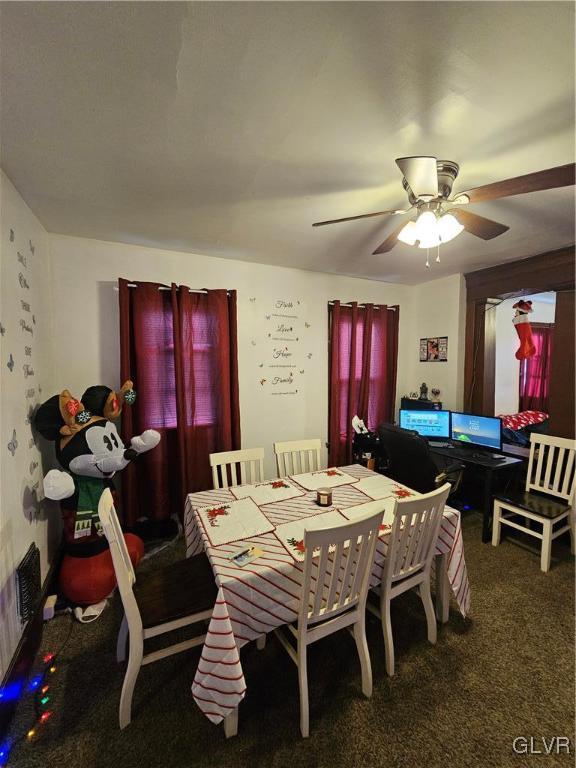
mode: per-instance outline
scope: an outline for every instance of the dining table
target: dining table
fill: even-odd
[[[186,498],[184,516],[186,556],[191,557],[205,552],[213,569],[218,591],[192,687],[193,698],[206,717],[215,724],[223,723],[226,737],[236,735],[238,726],[238,708],[247,691],[239,650],[247,643],[255,641],[261,646],[266,634],[283,625],[297,621],[303,568],[302,538],[304,528],[317,526],[324,520],[334,520],[334,514],[344,523],[356,508],[377,498],[394,510],[394,500],[420,496],[417,492],[357,464],[317,471],[317,482],[329,487],[332,495],[330,507],[318,507],[314,478],[304,474],[266,481],[255,485],[216,489],[191,493]],[[470,608],[470,589],[464,554],[460,513],[449,506],[445,506],[435,550],[436,614],[442,624],[448,620],[451,594],[464,617]],[[390,526],[382,524],[371,573],[371,588],[381,584]],[[236,553],[257,547],[258,558],[242,565],[231,559]]]

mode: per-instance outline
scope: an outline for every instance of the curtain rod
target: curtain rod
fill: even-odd
[[[375,304],[371,305],[376,309],[383,308],[385,307],[388,310],[392,311],[396,311],[397,307],[396,305],[389,306],[387,305],[380,305]],[[347,307],[353,306],[351,303],[340,303],[340,306]],[[357,307],[366,307],[368,303],[357,303]],[[335,302],[333,300],[328,302],[329,305],[334,305]]]
[[[203,294],[208,293],[208,289],[189,289],[189,293],[201,293]],[[163,291],[170,291],[172,287],[166,286],[158,286],[158,290]],[[128,283],[126,287],[133,288],[137,288],[139,284],[132,283]],[[228,294],[231,292],[230,289],[225,289]],[[177,290],[181,289],[178,285]]]

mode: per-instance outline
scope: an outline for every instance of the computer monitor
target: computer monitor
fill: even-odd
[[[443,410],[435,411],[407,410],[403,408],[400,412],[400,427],[418,432],[422,436],[432,440],[450,439],[450,411]]]
[[[502,434],[501,419],[494,417],[479,416],[467,413],[452,412],[451,425],[451,438],[455,441],[473,446],[478,446],[498,451],[502,450]]]

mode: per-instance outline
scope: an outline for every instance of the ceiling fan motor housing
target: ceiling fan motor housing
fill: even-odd
[[[438,192],[438,197],[444,200],[448,199],[451,193],[453,184],[459,173],[459,165],[453,161],[443,160],[437,160]],[[402,182],[404,188],[408,195],[409,201],[413,206],[423,202],[429,202],[428,200],[423,201],[415,196],[405,177],[403,177]]]

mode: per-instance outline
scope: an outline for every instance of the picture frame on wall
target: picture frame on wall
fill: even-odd
[[[438,337],[438,361],[443,362],[447,361],[447,355],[448,337]]]
[[[428,337],[428,338],[420,338],[419,357],[420,362],[446,362],[448,358],[447,357],[448,337]]]
[[[420,353],[419,358],[420,362],[426,362],[427,360],[427,339],[423,338],[425,339],[420,339]]]

